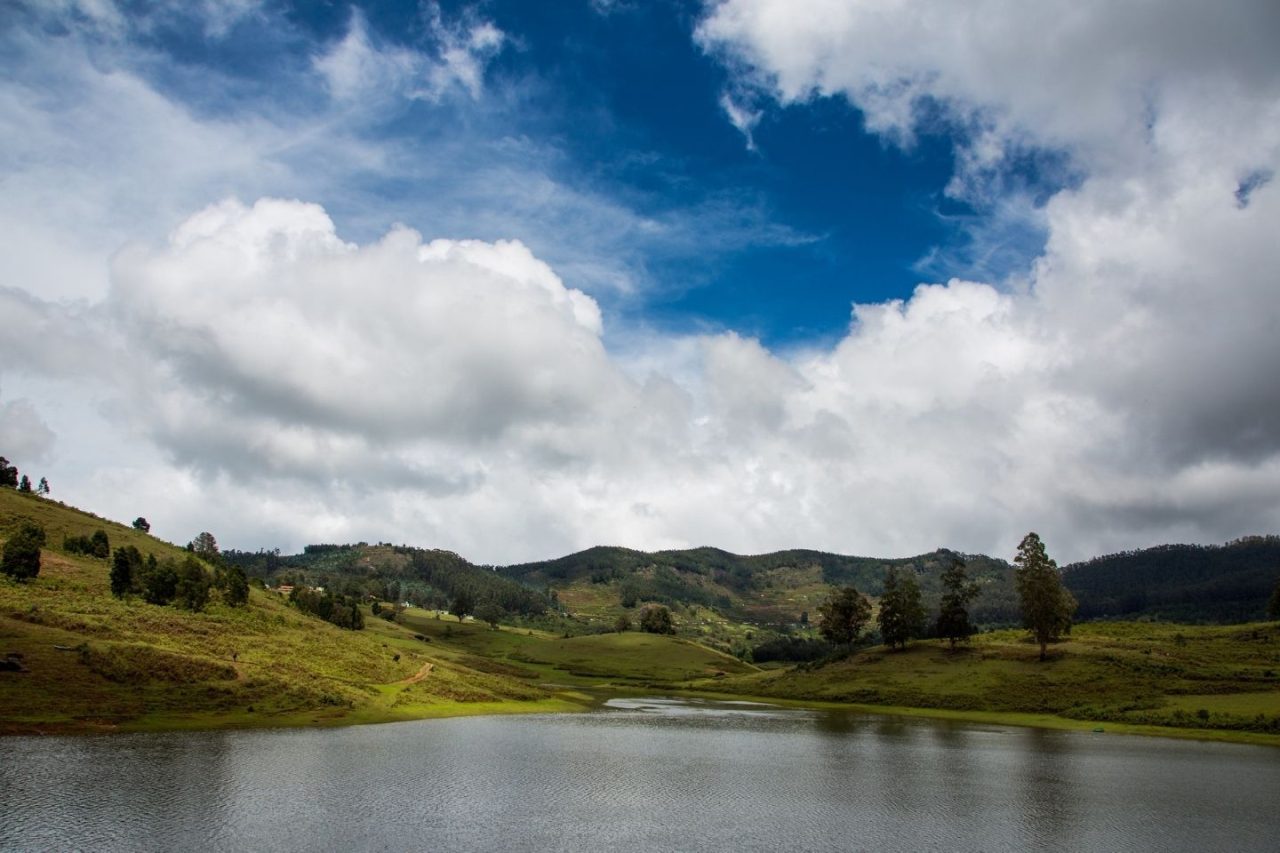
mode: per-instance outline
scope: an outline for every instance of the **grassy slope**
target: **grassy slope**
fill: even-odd
[[[440,620],[423,610],[408,610],[403,617],[405,625],[431,639],[433,647],[463,664],[475,667],[498,667],[503,673],[543,678],[552,683],[582,687],[630,686],[670,688],[686,686],[694,681],[757,672],[756,668],[730,656],[685,639],[634,632],[564,637],[540,631],[506,628],[496,631],[477,623],[460,624],[447,615]]]
[[[1077,626],[1071,638],[1052,647],[1050,661],[1039,663],[1035,646],[1018,630],[979,635],[970,647],[953,653],[937,642],[916,642],[904,652],[874,647],[843,661],[812,669],[775,670],[698,685],[707,689],[766,697],[837,702],[897,709],[925,709],[942,715],[1079,728],[1098,724],[1167,733],[1196,729],[1198,734],[1280,745],[1280,624],[1206,627],[1151,623],[1094,623]]]
[[[109,562],[60,552],[63,536],[106,529],[114,547],[130,543],[160,558],[179,555],[179,549],[132,529],[47,501],[0,488],[0,537],[6,537],[25,518],[44,524],[48,541],[39,578],[23,585],[0,575],[0,657],[18,653],[27,672],[0,672],[0,733],[350,723],[482,712],[549,710],[582,707],[583,697],[552,693],[524,679],[472,669],[413,637],[413,631],[372,618],[365,632],[345,631],[300,613],[272,594],[254,588],[248,608],[229,608],[216,601],[199,614],[109,596]],[[430,663],[426,678],[407,682]]]

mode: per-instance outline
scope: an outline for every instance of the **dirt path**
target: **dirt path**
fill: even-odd
[[[429,662],[423,665],[414,675],[395,683],[399,685],[408,686],[422,681],[433,669],[433,663]]]

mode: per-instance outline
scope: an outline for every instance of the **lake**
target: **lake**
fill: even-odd
[[[1280,749],[991,726],[735,703],[617,698],[598,711],[582,714],[466,718],[343,728],[0,739],[0,849],[340,851],[429,849],[505,851],[969,850],[997,851],[1058,850],[1276,851],[1280,846]]]

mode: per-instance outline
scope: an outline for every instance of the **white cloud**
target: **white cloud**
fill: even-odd
[[[755,151],[756,147],[753,136],[753,132],[763,115],[763,111],[751,109],[729,93],[723,93],[719,102],[730,122],[745,138],[748,150]]]
[[[430,43],[425,51],[374,42],[363,13],[353,7],[347,34],[314,60],[315,69],[326,79],[331,94],[338,100],[350,102],[386,101],[395,97],[438,101],[456,87],[475,99],[481,96],[485,67],[501,50],[506,40],[504,34],[489,21],[479,20],[450,23],[445,20],[438,6],[432,5],[427,12]]]
[[[866,435],[912,444],[930,464],[985,452],[988,466],[951,466],[974,484],[975,499],[1003,503],[987,517],[1017,518],[1093,548],[1126,547],[1178,536],[1216,539],[1250,530],[1274,530],[1280,513],[1276,489],[1258,487],[1257,471],[1280,461],[1280,400],[1269,374],[1280,358],[1274,275],[1280,256],[1273,234],[1280,225],[1280,196],[1257,178],[1280,167],[1280,68],[1273,60],[1280,19],[1273,4],[1260,2],[1210,8],[1196,3],[1011,3],[998,0],[959,7],[909,1],[893,4],[729,0],[711,7],[697,32],[702,46],[730,63],[739,86],[751,86],[787,105],[823,96],[844,97],[863,111],[869,128],[905,145],[943,116],[958,138],[956,173],[948,191],[997,213],[996,232],[975,235],[978,255],[1025,228],[1045,235],[1045,250],[1025,275],[994,283],[1010,295],[976,284],[921,289],[907,306],[860,306],[859,324],[822,369],[827,377],[856,377],[846,401],[856,409],[874,401]],[[1062,157],[1077,178],[1037,209],[1008,180],[1020,156],[1037,151]],[[933,435],[905,417],[912,413],[950,423],[957,435]],[[958,373],[973,352],[988,352],[982,371]],[[891,330],[900,335],[892,356],[874,351]]]
[[[649,548],[709,543],[746,552],[798,545],[867,554],[906,554],[941,545],[1008,555],[1026,529],[1040,530],[1059,560],[1176,539],[1209,541],[1280,528],[1280,395],[1272,375],[1280,357],[1274,270],[1280,267],[1280,190],[1257,177],[1280,170],[1280,73],[1271,57],[1275,21],[1261,5],[1129,4],[827,5],[731,1],[711,9],[699,38],[737,68],[739,84],[788,104],[824,94],[850,98],[887,137],[907,144],[941,110],[961,135],[953,193],[1035,220],[1046,248],[1023,278],[921,285],[907,300],[855,306],[843,340],[780,355],[736,333],[680,337],[618,329],[606,350],[601,309],[578,280],[631,285],[652,241],[710,253],[738,240],[801,240],[737,198],[710,199],[701,210],[645,216],[520,164],[547,156],[523,140],[506,140],[507,159],[466,158],[483,141],[462,137],[435,146],[436,163],[409,144],[367,142],[371,117],[340,97],[390,73],[404,92],[436,90],[426,66],[369,36],[331,48],[356,53],[323,69],[331,89],[319,111],[268,117],[263,106],[215,118],[161,93],[139,71],[96,58],[74,39],[49,47],[17,30],[6,36],[27,62],[0,82],[0,153],[17,165],[0,203],[0,228],[10,260],[0,292],[7,323],[0,335],[7,424],[27,425],[0,436],[46,455],[58,494],[120,519],[144,514],[179,542],[206,528],[237,547],[383,538],[452,548],[480,561],[521,561],[606,542]],[[1066,159],[1078,178],[1033,210],[1009,189],[1010,153],[1047,151]],[[336,159],[381,177],[409,175],[431,203],[335,213],[350,195]],[[460,23],[431,62],[468,99],[498,36]],[[548,249],[509,239],[517,223],[537,220]],[[135,242],[115,256],[107,288],[104,258],[128,237]],[[89,458],[90,432],[108,436]],[[207,203],[238,194],[257,203]],[[320,86],[310,65],[298,80]]]
[[[39,415],[30,400],[18,399],[0,402],[0,452],[13,463],[18,463],[23,466],[46,459],[55,442],[55,435]]]

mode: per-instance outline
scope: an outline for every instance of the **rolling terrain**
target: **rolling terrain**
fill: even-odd
[[[215,597],[202,613],[148,604],[137,597],[115,599],[108,588],[109,561],[59,551],[64,537],[106,530],[113,546],[132,545],[159,558],[186,556],[182,550],[146,534],[46,500],[0,488],[0,537],[6,537],[24,519],[43,524],[47,538],[39,577],[23,584],[0,575],[0,657],[19,668],[0,671],[0,733],[340,724],[463,714],[583,708],[584,697],[540,688],[529,679],[473,669],[415,638],[410,628],[370,617],[365,631],[346,631],[300,612],[275,593],[252,587],[247,607],[229,607]]]
[[[230,607],[216,594],[201,613],[109,594],[110,561],[65,551],[63,540],[105,531],[113,548],[130,545],[161,560],[187,558],[187,551],[148,534],[36,496],[0,488],[0,541],[31,520],[47,531],[40,575],[27,583],[0,579],[0,733],[348,724],[452,715],[585,709],[610,692],[699,692],[1026,724],[1191,735],[1280,744],[1280,624],[1257,622],[1225,626],[1109,621],[1079,623],[1041,665],[1023,630],[992,628],[954,652],[935,640],[916,640],[901,652],[874,645],[825,653],[797,666],[751,663],[752,651],[773,639],[817,644],[809,618],[834,586],[851,583],[875,597],[888,566],[914,569],[931,610],[940,574],[954,556],[946,550],[896,561],[797,550],[745,558],[712,548],[651,553],[601,547],[553,561],[497,569],[475,566],[452,552],[376,544],[310,546],[301,556],[231,553],[231,562],[269,580],[332,585],[364,600],[364,630],[346,630],[304,613],[259,582],[243,607]],[[1098,616],[1115,615],[1118,590],[1142,590],[1145,606],[1195,605],[1199,589],[1209,604],[1194,614],[1237,612],[1208,606],[1231,600],[1250,615],[1266,598],[1253,589],[1275,581],[1266,567],[1277,540],[1263,537],[1216,548],[1152,549],[1067,567],[1063,579]],[[988,557],[964,557],[983,591],[972,611],[991,626],[1006,624],[1014,599],[1009,564]],[[675,612],[677,637],[615,629],[617,620],[660,602]],[[444,612],[460,592],[498,606],[489,623]]]

